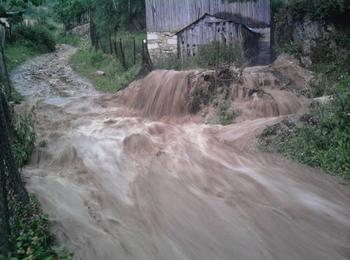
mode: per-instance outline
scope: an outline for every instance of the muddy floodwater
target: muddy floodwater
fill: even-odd
[[[64,245],[74,253],[76,259],[164,260],[307,259],[322,259],[326,260],[350,259],[350,187],[340,184],[340,179],[329,176],[318,170],[285,160],[277,155],[262,153],[256,147],[256,137],[266,126],[279,120],[283,117],[275,114],[297,113],[308,101],[286,92],[275,94],[276,90],[269,91],[271,97],[279,97],[280,103],[254,117],[248,110],[252,107],[241,101],[239,105],[244,113],[238,123],[228,126],[211,125],[199,123],[197,118],[187,115],[183,102],[188,81],[183,80],[187,73],[156,71],[145,79],[133,84],[121,94],[99,94],[91,83],[74,73],[68,65],[69,57],[75,52],[74,48],[63,45],[55,53],[41,56],[25,63],[14,71],[11,77],[16,88],[32,103],[36,104],[35,120],[38,137],[36,148],[31,161],[23,170],[28,189],[39,198],[44,210],[48,214],[58,243]],[[264,105],[255,100],[256,107]]]

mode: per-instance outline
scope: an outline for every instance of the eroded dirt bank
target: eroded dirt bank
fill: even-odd
[[[43,98],[37,105],[36,116],[36,126],[38,133],[38,144],[31,162],[24,170],[28,189],[39,197],[45,210],[49,215],[59,242],[69,247],[75,254],[76,259],[155,259],[222,260],[243,259],[350,259],[350,191],[348,187],[340,185],[336,179],[312,169],[285,160],[273,155],[261,153],[254,148],[255,136],[266,125],[276,122],[280,117],[262,117],[265,113],[277,116],[268,109],[261,115],[261,99],[267,98],[273,107],[281,108],[288,107],[288,111],[296,113],[307,104],[307,100],[285,98],[291,93],[281,93],[270,85],[264,93],[257,91],[250,96],[244,95],[239,99],[238,108],[243,110],[240,122],[227,127],[199,124],[196,118],[177,120],[177,116],[186,117],[189,101],[182,93],[187,93],[188,83],[186,75],[173,72],[155,72],[156,81],[145,80],[134,84],[121,95],[100,95],[93,91],[90,84],[73,73],[67,65],[67,60],[74,50],[67,46],[59,49],[58,53],[40,57],[16,70],[12,77],[17,88],[28,95]],[[140,86],[153,91],[142,94]],[[31,87],[31,93],[25,92],[26,85]],[[40,70],[36,69],[37,61],[41,64]],[[176,97],[175,105],[171,96]],[[233,98],[240,95],[232,93]]]

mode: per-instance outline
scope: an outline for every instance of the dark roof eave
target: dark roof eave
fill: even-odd
[[[177,35],[187,29],[193,25],[197,23],[205,17],[208,16],[223,20],[229,22],[231,22],[242,25],[246,29],[251,32],[255,34],[261,35],[261,34],[250,29],[249,27],[242,23],[237,22],[237,21],[226,19],[224,19],[218,16],[213,15],[206,13],[199,18],[193,22],[188,25],[177,32],[174,34]]]

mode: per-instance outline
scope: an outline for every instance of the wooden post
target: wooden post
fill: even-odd
[[[134,60],[133,58],[133,64],[136,65],[136,40],[134,36],[133,41],[133,56]]]
[[[119,55],[118,48],[116,40],[114,40],[113,43],[114,51],[116,59],[118,60],[119,58],[118,59]]]
[[[10,96],[12,91],[11,84],[8,73],[6,61],[5,57],[4,48],[5,42],[6,30],[4,26],[0,25],[0,78],[3,82],[4,88],[4,92],[7,96],[8,97]],[[1,92],[1,88],[0,86],[0,90]]]
[[[120,56],[122,64],[122,66],[125,68],[123,69],[127,69],[127,65],[125,59],[125,54],[123,48],[122,40],[121,37],[119,41],[120,51],[121,56],[120,54]]]

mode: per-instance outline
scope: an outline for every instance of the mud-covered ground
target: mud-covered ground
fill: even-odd
[[[186,114],[188,95],[194,72],[178,72],[156,71],[141,81],[134,83],[120,95],[101,95],[94,91],[91,84],[74,73],[68,65],[68,59],[75,50],[68,46],[63,46],[54,54],[45,55],[28,62],[13,72],[12,79],[17,89],[31,100],[36,99],[37,106],[35,115],[38,138],[36,150],[30,163],[24,170],[27,188],[39,198],[45,211],[49,216],[59,243],[65,245],[74,252],[76,259],[151,259],[226,260],[241,259],[350,259],[350,187],[340,185],[337,179],[310,168],[283,159],[275,155],[262,153],[255,149],[256,137],[265,127],[282,119],[280,115],[305,111],[308,102],[303,98],[275,87],[277,79],[269,72],[255,68],[247,69],[243,83],[231,93],[235,109],[241,112],[236,124],[224,127],[217,125],[204,125]],[[266,95],[256,91],[249,95],[249,88],[263,88]]]

